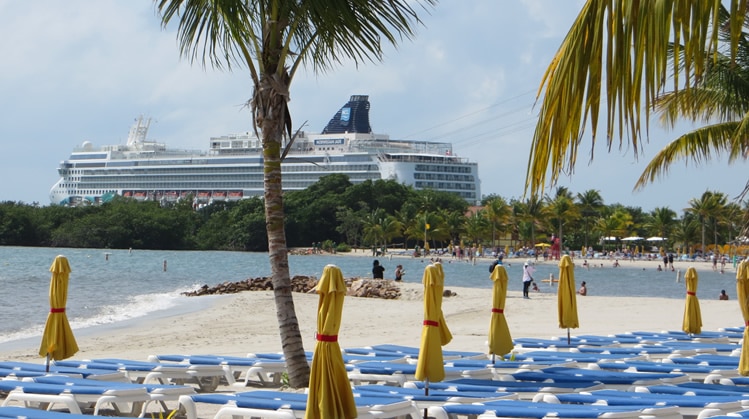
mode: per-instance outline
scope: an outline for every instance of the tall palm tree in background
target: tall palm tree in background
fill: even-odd
[[[712,199],[712,210],[710,216],[710,220],[713,232],[713,243],[716,247],[719,246],[719,225],[723,223],[727,209],[728,199],[725,193],[719,192],[713,192]]]
[[[582,216],[584,224],[584,246],[588,249],[589,221],[593,218],[599,216],[599,211],[604,205],[604,201],[599,191],[594,189],[590,189],[588,190],[577,194],[576,199],[579,206],[580,214]]]
[[[164,27],[174,20],[178,22],[177,33],[181,54],[193,61],[198,60],[217,68],[246,67],[252,86],[250,108],[253,128],[258,131],[263,144],[265,213],[271,271],[281,343],[288,367],[290,386],[301,387],[308,384],[309,369],[304,350],[291,292],[281,181],[281,165],[284,148],[292,143],[292,122],[288,107],[291,83],[299,69],[306,65],[320,74],[347,59],[356,63],[381,61],[383,42],[395,45],[403,38],[411,38],[419,20],[414,6],[431,7],[437,0],[352,0],[332,3],[328,0],[291,1],[283,0],[155,0]]]
[[[706,253],[706,228],[711,218],[716,212],[716,200],[713,192],[709,191],[705,191],[700,198],[694,198],[689,201],[690,206],[684,210],[693,214],[698,220],[701,226],[701,248],[702,256],[705,257]]]
[[[530,247],[534,249],[536,242],[536,231],[537,227],[541,226],[544,218],[545,208],[543,200],[536,195],[532,195],[523,201],[515,201],[513,205],[513,211],[514,217],[518,222],[518,226],[524,223],[528,226],[522,230],[529,230],[529,236],[525,239],[530,242]]]
[[[565,187],[558,187],[554,197],[546,196],[546,211],[550,218],[550,222],[557,228],[557,234],[560,244],[560,251],[564,251],[563,225],[575,220],[579,217],[579,213],[578,209],[574,204],[572,193]]]
[[[683,243],[685,253],[690,253],[690,246],[699,239],[700,222],[695,215],[689,212],[685,212],[684,216],[679,221],[674,228],[673,233],[674,243]]]
[[[674,211],[667,207],[657,207],[650,212],[648,219],[644,226],[651,236],[658,236],[662,238],[670,238],[672,229],[674,228],[677,222],[677,215]]]
[[[598,136],[598,120],[603,119],[607,122],[603,134],[607,146],[631,147],[636,157],[641,152],[643,131],[647,132],[648,120],[659,95],[670,85],[674,91],[693,89],[692,84],[704,79],[717,50],[724,45],[731,63],[737,60],[741,32],[745,18],[746,0],[729,0],[730,17],[725,25],[721,25],[721,0],[644,1],[639,0],[587,0],[543,77],[538,95],[542,97],[539,117],[531,147],[525,188],[532,194],[543,190],[547,182],[554,184],[562,173],[573,173],[579,148],[584,138],[591,138],[591,160]],[[748,124],[740,130],[745,135],[726,137],[711,137],[712,141],[686,150],[690,157],[709,158],[709,151],[730,144],[730,150],[746,150]],[[685,110],[697,110],[700,102],[684,102]],[[727,37],[719,34],[720,27],[727,29]],[[590,137],[584,135],[589,123]],[[602,105],[606,115],[600,115]]]
[[[508,221],[511,214],[511,209],[505,198],[497,196],[493,198],[486,203],[485,208],[485,215],[491,225],[492,235],[492,247],[496,247],[496,232],[505,232]]]

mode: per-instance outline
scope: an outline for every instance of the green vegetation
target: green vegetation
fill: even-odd
[[[590,246],[601,250],[601,237],[653,236],[666,237],[668,241],[656,244],[670,250],[715,250],[726,252],[724,246],[734,241],[749,217],[749,203],[735,204],[722,193],[708,191],[689,201],[680,216],[670,208],[659,207],[649,212],[619,204],[605,205],[599,191],[591,190],[575,194],[564,187],[541,199],[516,200],[493,195],[484,198],[481,208],[469,208],[465,201],[451,194],[415,190],[393,181],[377,180],[354,185],[343,175],[330,175],[306,190],[285,193],[285,226],[290,247],[321,248],[326,251],[347,252],[353,248],[404,249],[423,248],[425,237],[431,249],[453,244],[522,247],[544,242],[553,234],[563,238],[563,247],[574,250]],[[11,202],[0,203],[0,245],[72,247],[202,250],[268,251],[263,199],[253,198],[231,202],[219,201],[195,211],[188,200],[161,207],[157,202],[144,202],[119,197],[104,205],[72,208],[56,206],[43,207]]]

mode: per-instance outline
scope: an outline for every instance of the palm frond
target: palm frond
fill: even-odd
[[[667,84],[672,84],[674,91],[690,88],[683,81],[695,80],[701,77],[718,48],[718,16],[720,12],[720,0],[587,0],[543,77],[539,90],[539,98],[543,95],[539,116],[531,146],[526,179],[526,192],[534,193],[545,188],[547,182],[554,184],[562,173],[573,173],[579,147],[590,123],[591,160],[597,139],[600,106],[605,106],[606,122],[605,139],[608,149],[617,144],[619,148],[631,146],[636,158],[641,151],[643,132],[647,133],[649,116],[656,99]],[[731,14],[729,29],[731,42],[729,55],[733,61],[737,54],[738,36],[744,23],[744,13]],[[731,11],[745,10],[747,0],[731,0]],[[644,116],[644,130],[640,124]],[[670,55],[669,48],[676,48]],[[600,94],[605,87],[605,95]]]
[[[649,183],[667,174],[671,166],[677,161],[684,160],[699,164],[725,153],[731,154],[734,147],[733,136],[739,126],[738,122],[727,122],[703,127],[683,135],[671,142],[657,153],[646,167],[635,185],[635,189],[640,189]]]

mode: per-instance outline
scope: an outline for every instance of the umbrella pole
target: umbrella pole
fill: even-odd
[[[49,373],[50,367],[50,356],[49,351],[46,355],[46,372]]]
[[[429,378],[425,379],[425,396],[428,396],[429,394]],[[428,419],[428,409],[426,406],[424,409],[424,414],[423,418],[426,419]]]
[[[570,344],[570,328],[567,328],[567,342],[569,346]]]
[[[495,361],[495,355],[496,354],[492,353],[492,362],[494,365]]]

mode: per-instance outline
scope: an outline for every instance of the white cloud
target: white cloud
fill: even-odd
[[[0,89],[3,93],[0,117],[0,149],[7,163],[0,166],[0,178],[20,180],[2,184],[0,199],[47,203],[47,191],[57,179],[56,166],[84,138],[99,144],[124,142],[132,119],[143,112],[155,117],[152,136],[180,148],[206,148],[209,137],[252,129],[248,111],[241,106],[251,95],[251,81],[244,70],[227,73],[203,68],[180,57],[174,30],[163,31],[151,1],[84,0],[37,0],[30,2],[0,0]],[[369,94],[372,105],[371,120],[374,129],[392,136],[455,142],[455,152],[479,161],[484,191],[514,198],[523,194],[524,178],[536,110],[532,110],[535,92],[545,69],[580,8],[582,1],[524,0],[517,2],[482,0],[463,2],[444,0],[431,15],[423,15],[424,25],[413,42],[406,41],[397,49],[387,49],[384,63],[339,66],[321,76],[302,69],[292,85],[290,108],[296,125],[308,120],[307,131],[319,131],[352,94]],[[678,211],[708,187],[736,195],[747,181],[742,164],[729,168],[721,160],[700,169],[676,167],[669,178],[634,195],[631,190],[647,159],[634,163],[632,153],[607,152],[599,147],[593,165],[587,166],[587,145],[583,145],[575,175],[560,182],[575,192],[598,188],[606,201],[644,207],[668,206]],[[647,157],[674,135],[653,128],[652,143],[645,146]]]

